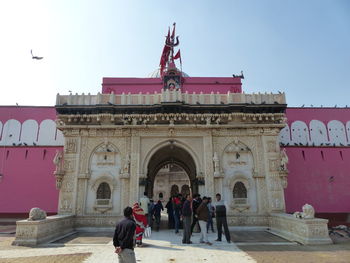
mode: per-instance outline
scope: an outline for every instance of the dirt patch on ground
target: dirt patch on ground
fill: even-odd
[[[0,263],[81,263],[91,255],[91,253],[79,253],[77,254],[70,254],[56,255],[42,256],[26,257],[10,258],[0,259]]]
[[[346,243],[333,245],[304,246],[299,245],[297,246],[285,246],[281,245],[271,246],[266,246],[264,245],[251,247],[249,246],[238,246],[245,252],[259,263],[301,263],[299,262],[308,263],[350,263],[350,243]]]

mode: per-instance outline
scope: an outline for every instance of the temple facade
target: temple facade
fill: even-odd
[[[64,147],[56,149],[54,158],[56,187],[59,191],[57,215],[40,221],[18,221],[15,244],[31,245],[47,241],[74,230],[111,229],[122,215],[123,208],[136,203],[145,192],[155,200],[167,198],[175,192],[194,193],[213,197],[220,192],[226,202],[228,221],[231,226],[262,226],[285,238],[307,244],[330,243],[327,227],[327,220],[314,218],[313,208],[307,205],[300,218],[286,213],[285,190],[288,184],[288,158],[285,148],[281,148],[280,140],[285,141],[287,136],[286,99],[284,93],[273,94],[269,93],[247,94],[242,91],[243,73],[229,77],[190,77],[175,66],[176,60],[181,60],[180,52],[173,52],[179,43],[174,27],[172,34],[167,36],[161,57],[159,69],[148,78],[103,78],[102,92],[95,95],[87,94],[56,95],[56,134],[63,135]]]

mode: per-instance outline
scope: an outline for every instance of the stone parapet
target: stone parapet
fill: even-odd
[[[15,245],[29,246],[33,246],[51,241],[57,238],[65,235],[73,231],[74,223],[74,216],[70,215],[56,215],[54,216],[50,216],[43,220],[32,221],[26,220],[21,220],[16,222],[16,237],[12,244]]]
[[[213,93],[206,94],[202,93],[195,93],[181,92],[181,90],[163,90],[159,93],[156,92],[152,94],[148,93],[130,94],[132,93],[113,94],[115,93],[105,94],[98,93],[97,95],[85,94],[78,95],[80,94],[61,95],[57,94],[56,101],[56,106],[63,105],[86,105],[145,105],[150,105],[173,102],[182,102],[186,104],[191,104],[196,105],[201,104],[205,105],[238,104],[286,104],[285,93],[278,94],[266,93],[249,94],[241,93],[233,93],[229,92],[225,94],[219,93]]]
[[[328,220],[315,218],[309,219],[301,219],[297,218],[292,215],[283,213],[272,213],[269,219],[269,224],[271,232],[286,239],[291,241],[295,241],[305,245],[326,244],[332,243],[328,233],[328,229],[327,226]]]

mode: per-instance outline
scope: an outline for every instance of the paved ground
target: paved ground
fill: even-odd
[[[182,235],[175,235],[171,230],[163,230],[159,232],[153,232],[151,239],[145,239],[143,248],[135,248],[137,262],[149,262],[153,263],[178,262],[184,263],[189,262],[193,263],[200,262],[218,262],[222,263],[229,262],[266,262],[270,263],[287,262],[314,262],[321,263],[325,262],[329,263],[336,262],[350,262],[350,242],[333,245],[311,246],[302,246],[282,239],[262,231],[247,232],[233,231],[232,234],[236,243],[216,242],[211,246],[199,244],[199,234],[196,232],[192,238],[194,244],[188,245],[181,244]],[[53,243],[34,248],[11,246],[14,237],[12,230],[7,228],[0,228],[0,263],[47,263],[51,262],[64,263],[91,263],[118,262],[117,255],[114,254],[113,247],[111,239],[112,233],[81,233],[73,235]],[[213,242],[216,238],[216,233],[209,233],[209,240]],[[8,231],[6,234],[4,230]]]

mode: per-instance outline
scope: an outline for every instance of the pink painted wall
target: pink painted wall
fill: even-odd
[[[15,119],[22,123],[26,120],[30,119],[34,119],[35,120],[39,123],[46,119],[50,119],[55,120],[56,118],[56,111],[54,107],[50,106],[41,107],[41,106],[35,107],[37,106],[0,106],[0,120],[4,124],[7,120],[11,119]]]
[[[55,186],[55,178],[53,174],[54,169],[54,165],[52,161],[58,149],[62,150],[63,146],[10,146],[0,146],[0,174],[3,175],[0,181],[0,214],[10,213],[15,214],[24,213],[28,213],[32,207],[39,207],[50,213],[57,213],[58,193]],[[0,109],[0,120],[3,124],[10,119],[15,119],[22,123],[29,119],[34,119],[39,123],[47,119],[56,120],[56,112],[54,107],[44,107],[2,106]]]
[[[306,203],[313,205],[317,213],[350,213],[350,147],[311,147],[295,146],[286,148],[289,159],[288,169],[290,172],[288,178],[288,186],[285,191],[285,195],[287,212],[301,211],[301,207]],[[341,122],[345,125],[350,119],[350,108],[288,108],[286,112],[289,127],[295,121],[304,121],[309,128],[310,120],[318,120],[322,122],[327,126],[327,123],[333,120],[337,120]]]
[[[337,120],[341,121],[345,125],[350,119],[350,108],[287,108],[286,112],[288,124],[290,125],[293,122],[298,120],[306,122],[308,126],[311,120],[319,120],[323,122],[327,125],[328,122],[332,120]]]
[[[160,92],[163,87],[162,79],[158,78],[103,78],[102,89],[102,93],[111,93],[112,91],[116,94],[127,93],[136,94],[140,92],[145,93],[150,92],[148,93]],[[233,93],[242,93],[242,87],[241,78],[235,77],[237,78],[229,77],[231,78],[223,77],[184,77],[183,90],[184,92],[188,91],[190,93],[194,92],[199,93],[202,91],[204,93],[218,92],[222,93],[226,93],[229,91]]]
[[[56,150],[62,150],[62,147],[5,147],[0,147],[1,173],[3,177],[0,183],[0,213],[28,213],[32,207],[38,207],[45,210],[46,212],[53,213],[57,212],[58,198],[58,191],[55,186],[55,178],[53,174],[54,169],[54,165],[52,161],[56,153]]]
[[[289,160],[288,169],[290,172],[288,176],[288,185],[285,191],[286,208],[287,212],[301,211],[302,206],[306,203],[313,205],[317,213],[350,213],[350,147],[286,147],[287,153]],[[323,159],[321,153],[321,152],[323,152]],[[305,160],[303,156],[304,151]]]

